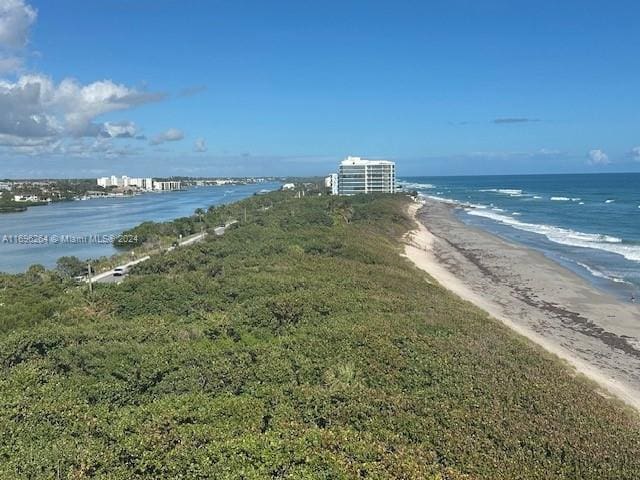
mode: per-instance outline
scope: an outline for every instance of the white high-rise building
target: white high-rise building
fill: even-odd
[[[109,177],[99,177],[101,178],[97,178],[97,185],[103,188],[106,188],[110,186],[111,185],[111,181]]]
[[[153,189],[153,179],[151,178],[141,178],[138,187],[149,191]]]
[[[359,157],[348,156],[339,166],[338,183],[338,193],[341,195],[352,195],[364,193],[395,193],[396,189],[395,162],[383,160],[366,160]]]
[[[125,186],[134,187],[145,190],[153,190],[153,180],[150,178],[128,177],[125,182]]]
[[[182,186],[180,181],[153,181],[153,189],[157,191],[161,191],[180,190]]]
[[[103,177],[97,178],[97,185],[104,188],[111,187],[123,187],[121,188],[135,187],[142,190],[150,191],[154,189],[154,182],[152,178],[143,178],[123,176],[119,178],[115,175],[110,177]]]

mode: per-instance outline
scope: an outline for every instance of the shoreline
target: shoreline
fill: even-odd
[[[42,206],[49,206],[53,204],[79,201],[83,201],[101,199],[127,199],[148,194],[161,194],[175,192],[184,192],[194,188],[212,187],[253,185],[259,182],[252,183],[236,183],[216,185],[190,185],[178,189],[166,190],[137,190],[130,193],[107,193],[103,195],[79,195],[69,198],[62,198],[55,200],[32,202],[15,202],[21,205],[24,203],[24,208],[17,210],[8,210],[4,211],[0,208],[0,214],[23,213],[33,207]]]
[[[262,189],[276,190],[280,183],[262,183],[227,186],[217,186],[160,192],[156,195],[137,195],[125,197],[98,197],[95,202],[73,201],[55,202],[49,205],[49,209],[35,209],[13,215],[0,216],[0,240],[24,235],[51,237],[101,237],[105,235],[118,235],[145,222],[169,222],[179,218],[192,216],[195,209],[232,203],[252,196]],[[109,243],[90,242],[72,243],[22,243],[6,241],[1,243],[0,256],[0,274],[11,275],[24,273],[31,265],[41,264],[47,268],[54,268],[58,259],[63,256],[70,256],[97,261],[121,253]]]
[[[566,361],[580,373],[598,384],[609,394],[640,411],[640,307],[622,302],[608,293],[602,292],[574,273],[540,253],[525,246],[509,242],[488,232],[465,224],[456,218],[450,205],[433,200],[410,204],[409,213],[417,222],[417,227],[406,235],[405,254],[416,266],[430,275],[444,287],[482,309],[514,331]]]

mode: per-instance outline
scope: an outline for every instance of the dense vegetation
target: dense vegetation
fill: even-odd
[[[22,202],[8,201],[0,200],[0,213],[9,213],[22,212],[27,210],[28,206],[34,206],[32,205],[27,205],[33,202]]]
[[[197,209],[195,216],[179,218],[172,222],[158,223],[150,221],[144,222],[137,226],[124,232],[114,240],[114,246],[124,249],[130,249],[142,246],[149,248],[156,248],[165,243],[175,241],[176,239],[196,233],[208,228],[215,227],[209,222],[205,222],[205,213],[203,209]]]
[[[92,190],[102,190],[96,184],[95,179],[51,179],[49,180],[19,180],[17,185],[13,185],[12,195],[16,194],[28,196],[33,195],[43,198],[51,198],[52,201],[58,201],[71,200],[76,197],[81,196]],[[15,181],[7,180],[7,182],[13,183]]]
[[[120,285],[99,286],[93,294],[38,266],[23,275],[1,277],[0,478],[408,478],[637,479],[640,471],[640,433],[637,417],[601,395],[556,360],[515,335],[477,309],[449,294],[402,258],[399,238],[413,225],[403,212],[407,198],[390,196],[342,198],[276,193],[208,210],[201,220],[209,228],[234,217],[242,221],[222,237],[209,236],[205,242],[156,256]]]
[[[45,205],[47,202],[18,202],[14,201],[14,197],[12,193],[8,191],[3,191],[0,195],[0,213],[10,213],[26,211],[29,206]]]

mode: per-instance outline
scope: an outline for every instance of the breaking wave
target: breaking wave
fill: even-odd
[[[576,263],[585,269],[592,275],[596,277],[606,279],[612,281],[616,283],[620,283],[629,284],[629,282],[617,277],[606,274],[581,262]]]
[[[434,189],[435,187],[433,184],[425,183],[400,182],[398,182],[402,187],[406,188],[419,190],[422,189]]]
[[[467,208],[466,211],[469,215],[487,218],[508,226],[521,230],[539,234],[544,236],[551,241],[560,244],[579,247],[597,249],[621,255],[629,260],[640,262],[640,246],[636,245],[623,244],[623,239],[610,235],[585,233],[548,225],[522,222],[509,216],[501,215],[490,210],[486,210]]]
[[[511,196],[522,196],[524,192],[520,189],[497,189],[493,188],[491,189],[482,189],[478,191],[483,192],[489,192],[498,193]]]

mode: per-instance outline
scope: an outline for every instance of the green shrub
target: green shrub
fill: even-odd
[[[220,237],[158,255],[136,267],[121,285],[97,285],[94,294],[39,268],[20,276],[0,275],[0,341],[2,401],[0,407],[0,478],[235,478],[578,479],[636,479],[640,470],[640,432],[637,416],[605,398],[552,357],[508,331],[499,323],[430,281],[400,256],[400,237],[413,223],[405,213],[405,196],[305,197],[298,199],[282,191],[199,212],[198,217],[136,227],[147,242],[236,219],[242,221]]]

